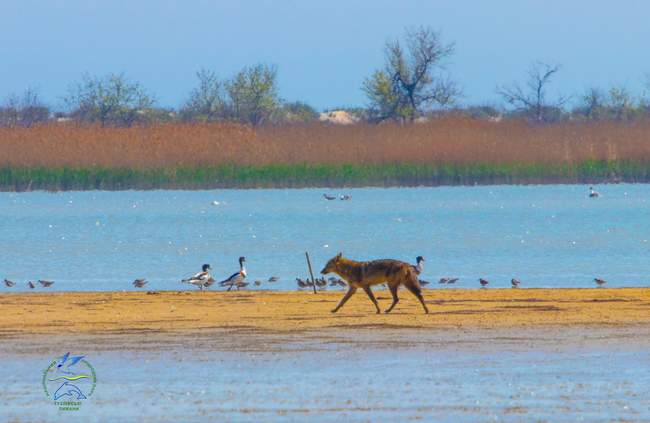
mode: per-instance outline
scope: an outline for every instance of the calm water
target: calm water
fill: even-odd
[[[277,351],[223,350],[217,347],[164,351],[123,351],[115,344],[116,351],[82,351],[97,373],[97,387],[93,396],[84,403],[79,411],[59,411],[45,395],[40,385],[41,372],[62,352],[60,348],[54,352],[5,354],[0,371],[3,387],[0,403],[0,421],[122,421],[126,422],[265,421],[423,421],[466,422],[489,421],[648,421],[650,414],[650,376],[645,369],[650,358],[646,343],[595,342],[553,345],[539,340],[525,341],[536,332],[530,331],[518,339],[514,333],[505,341],[499,338],[478,344],[459,345],[443,335],[444,342],[431,340],[408,346],[381,347],[386,338],[371,339],[368,345],[332,342],[310,343],[306,351],[290,341]],[[388,333],[389,340],[401,335]]]
[[[587,199],[587,186],[525,186],[365,189],[330,191],[322,189],[114,192],[0,193],[0,277],[17,281],[22,291],[28,279],[53,279],[55,290],[130,290],[133,278],[147,278],[151,289],[190,289],[177,281],[199,270],[202,263],[210,263],[218,280],[238,270],[237,257],[246,255],[250,281],[276,276],[282,278],[277,284],[263,284],[260,289],[295,289],[294,277],[307,275],[304,252],[309,251],[317,272],[328,258],[340,251],[352,259],[391,257],[411,261],[419,254],[427,258],[423,279],[436,280],[443,275],[461,277],[459,287],[476,287],[478,276],[492,280],[494,286],[509,286],[510,277],[519,277],[527,287],[590,287],[595,276],[609,280],[608,286],[650,286],[650,185],[610,185],[600,187],[601,199]],[[325,201],[322,193],[351,193],[352,201]]]

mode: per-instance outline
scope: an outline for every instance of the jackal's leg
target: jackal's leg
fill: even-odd
[[[426,314],[430,313],[425,303],[419,287],[414,284],[409,282],[410,283],[405,283],[405,287],[418,298],[424,309]]]
[[[335,313],[349,300],[349,298],[356,292],[357,288],[350,285],[348,291],[345,295],[341,300],[337,306],[330,312]]]
[[[398,290],[399,286],[394,286],[389,284],[388,286],[391,294],[392,296],[393,301],[391,305],[388,309],[385,310],[385,313],[388,313],[392,311],[392,310],[396,305],[399,301],[398,294]]]
[[[363,288],[366,293],[375,306],[376,308],[376,313],[379,314],[381,313],[378,303],[371,290],[370,287],[365,287]]]

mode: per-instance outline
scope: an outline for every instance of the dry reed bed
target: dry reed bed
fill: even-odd
[[[65,124],[51,124],[29,128],[0,128],[0,166],[27,167],[89,167],[145,169],[224,164],[255,165],[306,163],[314,164],[449,163],[577,163],[589,160],[619,160],[648,161],[650,157],[650,120],[628,123],[606,122],[583,123],[573,122],[540,126],[517,121],[496,122],[455,117],[408,125],[388,124],[376,125],[360,124],[348,126],[317,124],[253,128],[229,123],[203,124],[161,124],[130,128],[119,128]]]

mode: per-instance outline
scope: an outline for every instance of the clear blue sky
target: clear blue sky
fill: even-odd
[[[639,0],[484,0],[397,1],[393,0],[258,0],[207,1],[123,0],[1,0],[0,5],[0,99],[29,86],[37,87],[52,106],[58,105],[68,86],[85,72],[101,75],[111,72],[123,72],[132,79],[142,82],[163,106],[179,106],[195,82],[194,72],[201,67],[213,68],[225,77],[247,64],[265,62],[278,65],[281,96],[288,100],[303,100],[320,109],[329,107],[362,105],[366,102],[360,87],[365,76],[381,65],[383,45],[387,38],[402,35],[404,26],[427,25],[440,30],[445,40],[455,42],[457,49],[449,68],[463,89],[465,103],[496,103],[495,87],[520,79],[532,60],[562,63],[563,67],[554,87],[566,93],[580,92],[590,85],[608,86],[618,84],[640,93],[644,75],[650,72],[650,56],[648,46],[650,39],[650,2]]]

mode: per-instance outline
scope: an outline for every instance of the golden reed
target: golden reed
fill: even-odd
[[[317,123],[302,125],[253,128],[231,123],[197,124],[165,123],[129,128],[118,128],[66,123],[49,124],[28,128],[0,128],[0,166],[29,167],[91,167],[144,169],[225,164],[256,165],[304,163],[318,164],[449,163],[576,163],[588,160],[623,160],[650,161],[650,120],[641,120],[629,123],[607,122],[569,122],[547,125],[536,125],[510,120],[495,122],[450,116],[425,123],[403,125],[394,124],[341,126]]]

